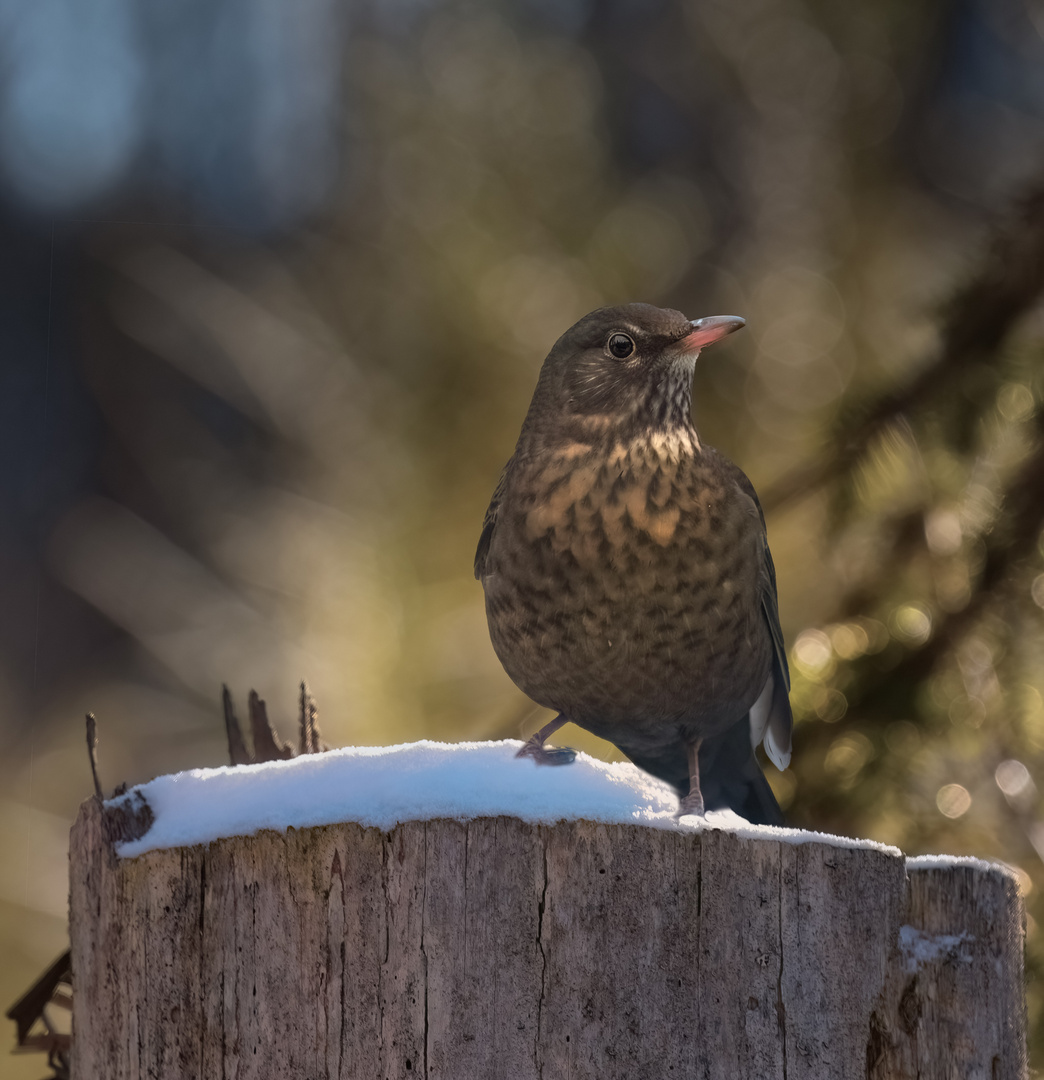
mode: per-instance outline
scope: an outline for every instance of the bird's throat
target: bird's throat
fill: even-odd
[[[669,366],[662,379],[651,387],[642,410],[649,428],[667,433],[694,431],[691,414],[692,406],[692,387],[695,359],[683,356]]]

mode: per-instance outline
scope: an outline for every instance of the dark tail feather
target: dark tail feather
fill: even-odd
[[[745,717],[719,736],[703,739],[699,753],[701,789],[707,810],[730,809],[753,824],[786,825],[785,818],[758,763],[751,745],[749,720]],[[634,752],[626,745],[616,744],[638,767],[674,786],[681,798],[689,792],[689,779],[687,753],[681,744],[661,756],[653,757]]]
[[[707,810],[730,809],[753,824],[785,826],[785,819],[751,747],[749,724],[745,718],[723,734],[704,740],[700,748],[700,784]]]

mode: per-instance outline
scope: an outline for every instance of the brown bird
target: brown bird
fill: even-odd
[[[488,624],[494,649],[512,680],[535,701],[559,714],[519,751],[545,764],[572,762],[574,751],[544,747],[546,738],[570,721],[613,743],[639,767],[673,785],[680,795],[680,815],[728,806],[749,820],[782,824],[782,815],[753,753],[759,742],[779,769],[786,768],[790,755],[792,718],[788,698],[789,674],[778,614],[775,575],[760,504],[748,477],[728,459],[700,441],[691,416],[692,376],[699,351],[745,324],[738,316],[716,316],[690,321],[677,311],[633,304],[594,310],[561,336],[546,359],[514,453],[504,470],[486,514],[475,560],[475,574],[484,587]]]

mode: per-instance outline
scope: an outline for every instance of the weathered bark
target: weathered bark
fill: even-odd
[[[112,852],[97,799],[86,802],[72,833],[71,928],[75,995],[73,1065],[76,1080],[142,1077],[315,1078],[595,1078],[875,1078],[977,1076],[978,1061],[990,1061],[989,1080],[1021,1080],[1025,1071],[1019,899],[1008,877],[965,867],[913,874],[908,888],[904,859],[878,850],[742,839],[724,832],[697,833],[575,822],[539,827],[511,818],[406,823],[387,833],[350,824],[237,838],[120,861]],[[916,974],[917,1015],[911,1023],[906,923],[928,936],[964,934],[970,962],[923,964]]]
[[[909,869],[908,914],[900,935],[900,948],[890,968],[880,1006],[871,1017],[872,1038],[867,1057],[868,1080],[916,1080],[923,1077],[958,1077],[962,1080],[992,1080],[999,1077],[1024,1077],[1026,1070],[1023,946],[1026,919],[1014,878],[1001,870],[959,864],[936,869],[915,866]]]

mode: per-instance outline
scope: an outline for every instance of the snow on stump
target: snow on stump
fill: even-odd
[[[162,777],[108,803],[86,801],[71,836],[71,926],[74,999],[73,1075],[77,1080],[182,1077],[504,1080],[645,1078],[1022,1079],[1026,1073],[1022,906],[1014,878],[1004,869],[968,859],[905,860],[897,849],[792,830],[755,828],[728,814],[674,822],[674,794],[628,765],[604,765],[583,755],[569,768],[551,769],[513,760],[514,742],[344,750],[282,762]]]

